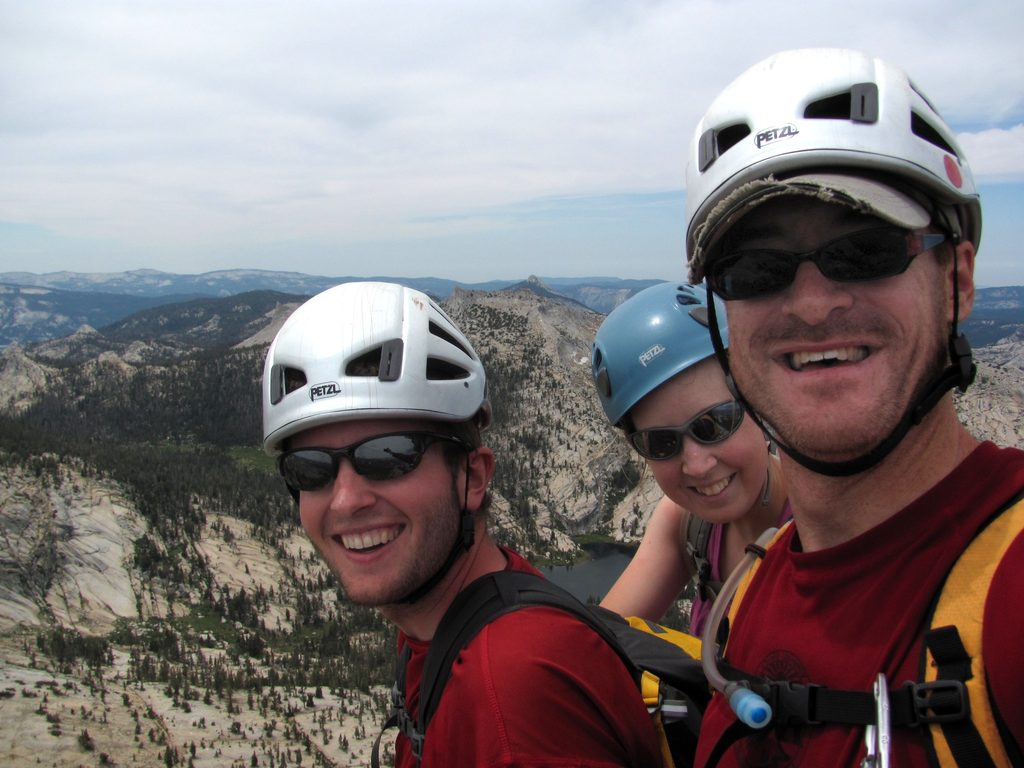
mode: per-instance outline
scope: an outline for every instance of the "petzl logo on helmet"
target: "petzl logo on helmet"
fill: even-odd
[[[755,141],[758,148],[760,148],[764,145],[782,139],[791,138],[798,135],[799,131],[793,124],[787,124],[783,126],[772,128],[759,132],[756,136]]]
[[[648,363],[667,350],[660,344],[656,344],[640,354],[638,359],[641,364],[646,367]]]
[[[327,382],[316,385],[310,387],[310,398],[312,402],[320,399],[337,396],[342,393],[339,385],[335,382]]]

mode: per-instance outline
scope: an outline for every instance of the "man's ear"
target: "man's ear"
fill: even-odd
[[[958,244],[955,248],[953,257],[957,274],[957,287],[959,294],[959,322],[968,317],[973,307],[975,292],[974,277],[973,279],[976,251],[971,241],[965,241]],[[953,287],[952,270],[947,270],[947,296],[952,296]],[[952,323],[952,301],[950,301],[947,320]]]
[[[491,449],[485,446],[481,446],[468,454],[468,469],[469,473],[467,490],[466,507],[468,511],[476,511],[482,504],[494,473],[495,465],[495,458]]]

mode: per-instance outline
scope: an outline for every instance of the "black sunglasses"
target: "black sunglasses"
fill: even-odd
[[[802,253],[762,248],[721,252],[712,258],[707,269],[707,277],[712,290],[726,301],[763,297],[783,290],[792,283],[799,267],[804,261],[812,261],[826,278],[840,282],[862,282],[891,277],[905,272],[914,257],[937,246],[948,238],[943,234],[918,235],[901,228],[886,227],[855,232],[835,239],[814,250]]]
[[[642,457],[652,460],[666,460],[678,455],[682,450],[684,437],[688,436],[701,444],[710,445],[724,441],[737,431],[743,421],[744,409],[739,401],[731,400],[714,405],[700,413],[684,425],[675,427],[660,427],[636,431],[628,435],[629,442]]]
[[[436,442],[451,442],[469,451],[471,447],[455,437],[431,432],[399,432],[373,436],[341,448],[303,448],[285,451],[278,457],[278,467],[289,488],[295,491],[315,491],[328,487],[336,478],[342,458],[347,459],[357,474],[374,481],[392,480],[412,472],[419,464],[425,452]]]

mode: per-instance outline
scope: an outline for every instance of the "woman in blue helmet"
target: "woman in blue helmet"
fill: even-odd
[[[688,284],[664,283],[643,290],[612,311],[599,328],[593,347],[592,373],[604,411],[612,424],[622,429],[629,443],[646,461],[664,495],[652,513],[636,555],[601,604],[623,615],[636,615],[658,622],[690,579],[697,583],[690,619],[690,632],[699,636],[715,595],[725,578],[762,531],[787,519],[786,491],[778,459],[770,453],[765,436],[730,393],[709,336],[705,290]],[[727,345],[727,330],[721,331]]]

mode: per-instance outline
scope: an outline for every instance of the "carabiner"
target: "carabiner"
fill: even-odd
[[[861,768],[890,768],[891,733],[890,704],[886,679],[884,673],[879,673],[873,687],[873,694],[875,699],[876,717],[876,722],[866,726],[865,733],[866,753],[864,758],[861,762]]]

